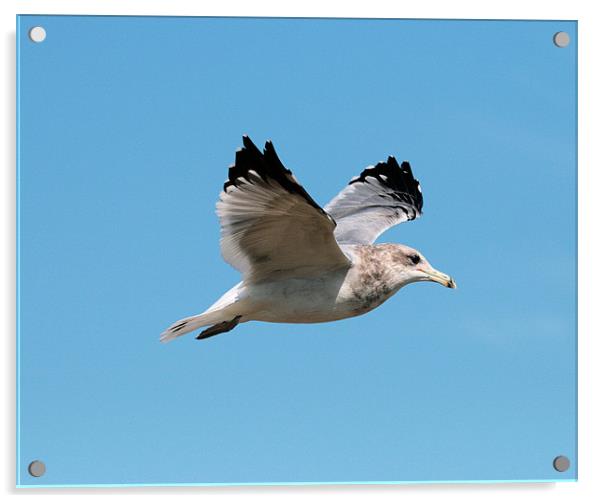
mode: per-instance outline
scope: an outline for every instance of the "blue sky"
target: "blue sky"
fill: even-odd
[[[572,22],[321,20],[26,16],[19,18],[19,415],[18,480],[23,485],[575,479],[576,475],[576,24]],[[158,333],[178,318],[200,312],[240,279],[220,257],[215,202],[244,132],[258,144],[272,138],[280,157],[315,199],[323,205],[366,166],[392,155],[410,161],[426,197],[423,218],[390,230],[379,241],[404,243],[420,249],[435,267],[454,276],[459,286],[454,292],[434,284],[412,284],[375,311],[358,318],[318,325],[244,324],[231,333],[199,342],[191,336],[163,346]],[[43,459],[47,475],[35,480],[25,470],[32,459]],[[40,23],[48,34],[42,44],[30,43],[26,31]],[[567,30],[574,42],[563,50],[552,45],[553,33]],[[563,474],[553,471],[552,458],[566,454],[573,465]]]

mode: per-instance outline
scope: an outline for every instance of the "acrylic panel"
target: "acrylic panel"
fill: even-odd
[[[17,17],[18,237],[17,486],[375,483],[465,481],[554,481],[577,479],[576,422],[576,180],[577,24],[573,21],[508,21],[39,16]],[[188,323],[189,333],[164,345],[158,336],[175,321],[204,311],[242,278],[256,278],[253,295],[236,290],[217,314]],[[334,312],[323,292],[335,289],[338,303],[348,279],[334,288],[333,270],[345,261],[368,282],[349,289],[339,320],[317,323]],[[404,244],[360,267],[357,249],[373,251],[364,234],[386,229],[376,242]],[[390,298],[371,311],[374,282],[401,281],[412,283],[389,288]],[[343,188],[356,205],[353,219],[340,204],[326,205]],[[215,207],[227,179],[221,215],[230,248],[224,252]],[[302,296],[287,297],[311,272],[313,284]],[[257,285],[286,280],[286,288],[263,290],[260,304]],[[249,294],[257,307],[229,308]],[[194,337],[211,326],[218,335],[198,341]],[[235,198],[255,190],[259,196],[241,202]],[[427,262],[455,279],[435,275]]]

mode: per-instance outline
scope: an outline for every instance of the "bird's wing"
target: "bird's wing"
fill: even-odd
[[[337,222],[335,236],[338,243],[368,244],[373,243],[379,235],[389,228],[402,222],[413,220],[422,214],[423,199],[419,183],[413,176],[409,162],[405,161],[400,166],[394,157],[390,156],[386,162],[380,162],[375,166],[366,168],[359,176],[351,180],[347,186],[332,200],[328,204],[325,209]]]
[[[318,276],[327,271],[351,265],[349,261],[339,247],[333,233],[336,225],[333,219],[316,203],[279,159],[271,142],[266,143],[262,154],[248,137],[243,136],[244,147],[236,152],[235,163],[229,170],[229,175],[216,207],[221,226],[221,249],[224,259],[243,274],[244,279],[256,282],[269,278]]]

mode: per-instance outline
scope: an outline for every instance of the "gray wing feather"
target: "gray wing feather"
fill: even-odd
[[[267,143],[262,154],[246,135],[243,139],[244,147],[236,153],[236,161],[229,171],[229,178],[217,204],[217,211],[221,226],[221,248],[224,259],[243,274],[245,280],[255,282],[283,277],[320,275],[328,270],[349,266],[349,261],[338,245],[333,233],[336,223],[309,195],[279,160],[271,142]]]
[[[413,176],[409,162],[404,161],[400,166],[394,157],[389,157],[386,163],[382,162],[363,171],[359,177],[355,178],[324,208],[336,221],[335,237],[340,244],[369,244],[374,242],[378,236],[389,228],[402,222],[413,220],[422,214],[423,199],[419,183]]]

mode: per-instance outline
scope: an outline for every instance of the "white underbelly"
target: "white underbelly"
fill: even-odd
[[[250,311],[244,318],[261,321],[285,323],[315,323],[333,321],[359,315],[369,311],[382,303],[387,298],[379,299],[375,302],[367,303],[353,292],[349,285],[352,279],[344,273],[331,274],[316,278],[290,279],[256,285],[249,285],[247,289],[247,298],[249,303]]]

